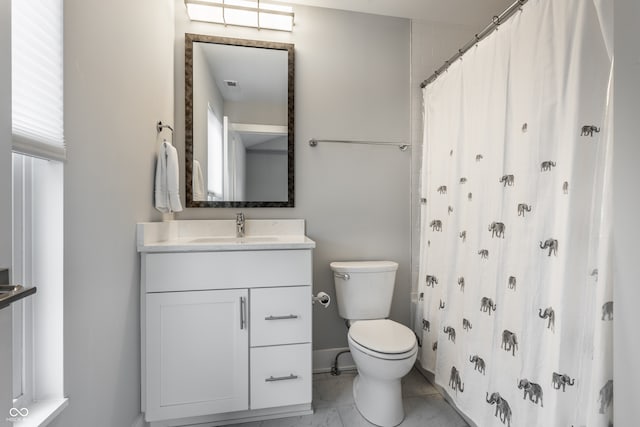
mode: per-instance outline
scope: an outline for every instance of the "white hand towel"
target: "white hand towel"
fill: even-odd
[[[201,167],[199,161],[194,159],[193,164],[193,199],[197,201],[205,201],[204,182],[203,175]]]
[[[159,146],[155,179],[155,208],[164,213],[173,212],[181,212],[182,208],[179,195],[179,172],[177,151],[169,142],[165,141]]]
[[[166,185],[167,181],[166,176],[166,161],[167,157],[165,154],[164,141],[159,147],[157,155],[155,178],[155,206],[157,210],[164,213],[169,212],[167,188]]]

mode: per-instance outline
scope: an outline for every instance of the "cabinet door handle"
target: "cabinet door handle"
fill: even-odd
[[[246,325],[246,299],[244,296],[240,296],[240,329],[245,329]]]
[[[270,377],[265,379],[265,382],[273,382],[280,381],[297,379],[298,377],[297,375],[291,374],[288,376],[280,377],[276,377],[270,376]]]
[[[299,317],[298,315],[290,314],[291,315],[277,316],[272,316],[272,315],[265,317],[265,320],[269,321],[274,320],[296,319]]]

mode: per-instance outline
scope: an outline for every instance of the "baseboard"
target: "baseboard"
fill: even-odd
[[[343,348],[335,348],[316,350],[313,351],[313,373],[320,373],[331,372],[331,368],[337,354],[343,351],[349,351],[348,347]],[[339,356],[338,361],[338,368],[340,371],[345,370],[355,370],[356,366],[350,353],[346,353]]]
[[[449,404],[465,421],[470,427],[477,427],[477,424],[470,419],[465,413],[460,410],[451,398],[447,391],[447,390],[436,384],[435,379],[435,374],[431,372],[424,369],[420,364],[421,363],[416,362],[415,366],[420,373],[430,382]]]
[[[248,423],[257,423],[263,420],[277,419],[310,415],[314,413],[311,402],[305,404],[301,404],[268,408],[204,415],[149,422],[148,427],[201,427],[226,426],[238,424],[245,425]]]
[[[415,367],[434,387],[441,388],[435,384],[435,374],[423,368],[419,362],[420,361],[416,361],[415,366]]]
[[[143,413],[139,414],[132,425],[132,427],[147,427],[148,425],[144,420]]]

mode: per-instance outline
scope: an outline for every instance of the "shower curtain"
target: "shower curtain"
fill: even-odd
[[[417,327],[422,345],[419,361],[445,390],[457,407],[479,426],[609,426],[612,419],[612,347],[611,196],[612,116],[611,81],[613,65],[609,2],[594,0],[530,0],[521,10],[452,65],[444,74],[424,89],[424,145],[422,169],[421,249],[419,272],[420,317]]]

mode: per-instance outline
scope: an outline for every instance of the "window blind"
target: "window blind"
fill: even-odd
[[[64,141],[63,120],[63,0],[12,0],[12,146],[14,152],[47,159],[65,160],[66,154]]]

